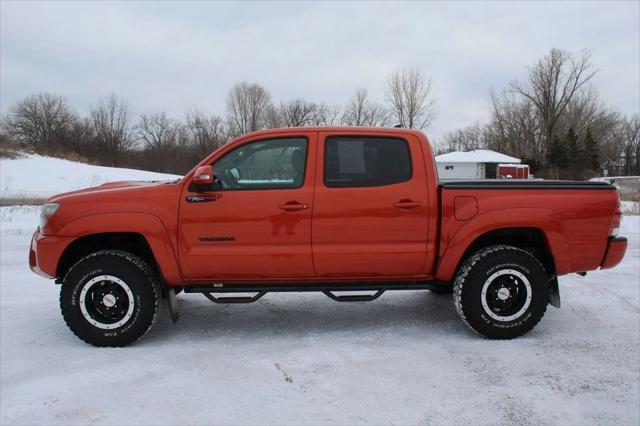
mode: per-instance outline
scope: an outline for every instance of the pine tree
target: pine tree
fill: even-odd
[[[555,177],[558,178],[560,173],[559,174],[559,170],[564,171],[568,167],[569,163],[569,158],[567,150],[565,145],[561,143],[557,137],[554,137],[551,143],[547,152],[547,163],[554,171]]]
[[[582,147],[578,138],[573,128],[570,128],[566,136],[566,150],[569,157],[569,166],[573,167],[575,166],[579,166],[582,161],[583,157],[583,152]]]
[[[597,173],[600,172],[600,148],[598,142],[594,139],[590,127],[587,130],[585,141],[585,157],[586,167],[590,170]]]
[[[583,148],[573,128],[570,128],[566,137],[566,153],[568,162],[567,163],[569,170],[569,174],[572,179],[581,178],[585,169],[584,154]]]

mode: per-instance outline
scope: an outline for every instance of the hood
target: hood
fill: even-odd
[[[117,232],[119,228],[109,228],[109,224],[117,223],[117,214],[126,213],[144,213],[159,217],[167,217],[167,223],[175,221],[179,199],[179,195],[182,188],[180,181],[129,181],[111,182],[95,187],[56,195],[50,198],[49,202],[59,203],[59,207],[42,232],[47,235],[81,236],[81,232],[72,228],[74,222],[85,217],[105,214],[110,216],[103,216],[107,222],[99,221],[92,225],[94,230]]]
[[[176,182],[176,180],[168,180],[166,181],[120,181],[108,182],[98,186],[94,187],[85,188],[73,191],[57,194],[49,198],[46,202],[54,202],[60,200],[60,199],[91,194],[95,194],[103,192],[110,192],[112,191],[117,192],[134,188],[138,189],[142,189],[145,187],[156,187],[158,186]]]

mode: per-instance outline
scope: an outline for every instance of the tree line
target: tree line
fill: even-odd
[[[344,105],[330,105],[297,98],[276,103],[266,88],[256,83],[241,82],[232,87],[226,98],[225,114],[210,114],[196,108],[188,109],[183,120],[172,119],[164,111],[132,117],[128,100],[112,93],[93,107],[87,117],[79,116],[64,96],[47,93],[31,95],[16,103],[0,121],[0,144],[30,149],[37,153],[84,161],[101,165],[128,167],[171,173],[184,173],[205,156],[235,137],[254,131],[271,128],[309,126],[386,126],[399,125],[412,128],[426,128],[435,117],[435,105],[431,89],[431,81],[416,69],[404,69],[391,72],[386,81],[386,103],[375,102],[365,88],[357,88]]]
[[[434,121],[437,110],[430,79],[415,68],[394,70],[385,80],[384,103],[376,102],[366,88],[357,88],[342,105],[331,105],[299,98],[276,102],[266,88],[257,83],[239,82],[226,95],[225,111],[221,114],[211,114],[196,108],[189,109],[181,120],[170,117],[163,111],[133,117],[127,99],[113,94],[98,102],[86,117],[78,115],[64,96],[46,93],[31,95],[16,103],[0,121],[0,144],[21,146],[39,153],[80,160],[102,165],[129,167],[171,173],[184,173],[205,156],[234,137],[260,129],[301,126],[395,126],[424,129]],[[554,49],[529,68],[526,79],[513,81],[501,93],[491,89],[489,98],[490,120],[486,123],[477,123],[448,133],[435,143],[440,153],[457,150],[490,149],[521,158],[538,177],[582,179],[603,174],[605,169],[611,175],[640,175],[640,115],[624,116],[608,107],[592,83],[597,71],[593,68],[589,51],[575,53]]]
[[[488,123],[477,123],[444,135],[440,150],[445,153],[454,150],[491,149],[522,159],[538,177],[582,179],[603,174],[606,169],[609,175],[640,175],[640,115],[624,116],[609,109],[598,93],[592,82],[597,72],[592,66],[589,52],[583,51],[577,54],[553,48],[550,53],[529,68],[527,78],[522,81],[513,81],[508,88],[500,93],[491,90],[489,106],[492,114]]]

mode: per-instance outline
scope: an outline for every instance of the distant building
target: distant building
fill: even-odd
[[[504,178],[529,178],[528,165],[520,165],[522,160],[489,150],[474,150],[466,152],[456,151],[436,156],[435,159],[437,165],[438,175],[441,180],[458,179],[493,179],[501,177]]]

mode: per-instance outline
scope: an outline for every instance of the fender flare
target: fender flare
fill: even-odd
[[[59,231],[58,235],[79,238],[95,234],[110,233],[136,233],[141,235],[147,242],[165,281],[169,284],[177,284],[183,282],[177,261],[177,257],[168,232],[160,218],[152,213],[128,212],[113,212],[111,213],[100,213],[81,217],[68,223]]]
[[[562,221],[551,210],[538,208],[516,208],[495,210],[476,216],[463,225],[451,238],[448,243],[441,243],[447,245],[440,259],[435,276],[437,280],[451,281],[464,254],[471,244],[483,235],[489,232],[507,228],[533,228],[541,231],[549,251],[554,260],[557,275],[567,274],[571,269],[571,264],[568,241],[565,237]]]

